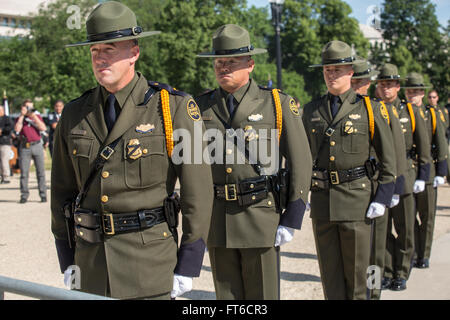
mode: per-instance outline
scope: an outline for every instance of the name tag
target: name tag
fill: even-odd
[[[86,130],[77,129],[73,129],[72,131],[71,129],[71,134],[74,135],[82,135],[82,136],[86,135],[87,131],[86,133]]]

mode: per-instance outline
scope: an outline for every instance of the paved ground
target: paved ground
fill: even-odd
[[[40,203],[35,176],[30,177],[31,196],[27,204],[19,204],[19,178],[17,174],[12,179],[12,184],[0,184],[0,254],[0,275],[6,276],[63,288],[63,277],[60,272],[53,237],[50,230],[50,203]],[[414,269],[408,282],[408,290],[401,292],[383,291],[382,299],[450,299],[450,275],[447,274],[450,269],[450,187],[446,185],[439,189],[438,208],[431,263],[431,268],[422,270]],[[314,242],[309,214],[306,214],[301,231],[297,231],[293,241],[281,248],[281,299],[322,300],[323,296]],[[201,277],[194,280],[194,290],[184,295],[183,299],[215,299],[210,264],[206,254]],[[7,293],[4,299],[26,299],[28,298]],[[47,178],[50,179],[50,172],[47,172]]]

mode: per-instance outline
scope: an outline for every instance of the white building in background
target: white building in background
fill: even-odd
[[[362,24],[359,24],[359,27],[364,36],[369,42],[371,46],[375,46],[375,44],[381,45],[384,50],[386,48],[386,44],[382,34],[382,31],[371,26]]]
[[[38,13],[39,4],[49,2],[49,0],[0,0],[0,38],[6,38],[18,35],[27,35],[31,24],[32,16]]]

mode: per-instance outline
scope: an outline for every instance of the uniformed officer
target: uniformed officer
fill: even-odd
[[[381,67],[380,73],[377,78],[377,86],[384,102],[388,106],[398,115],[405,140],[405,152],[407,160],[404,188],[404,192],[400,197],[400,201],[398,205],[389,210],[387,242],[384,276],[382,283],[382,289],[402,290],[406,289],[406,281],[409,276],[412,256],[414,251],[414,200],[413,193],[423,191],[425,187],[425,182],[429,177],[431,157],[429,150],[430,146],[427,137],[425,123],[421,116],[418,108],[407,103],[398,97],[401,77],[396,66],[392,64],[386,64]],[[392,233],[392,223],[394,224],[396,236]]]
[[[331,41],[322,49],[322,63],[310,67],[322,67],[325,82],[328,89],[327,94],[307,104],[304,108],[303,121],[309,140],[314,162],[311,199],[311,214],[325,299],[368,299],[367,273],[369,265],[371,242],[371,219],[382,216],[392,200],[396,172],[391,131],[384,114],[372,106],[369,99],[356,94],[351,87],[351,79],[354,73],[352,65],[362,62],[353,57],[351,46],[341,41]],[[378,169],[377,189],[371,182]],[[379,162],[378,165],[371,156],[372,147],[375,151]]]
[[[215,153],[225,151],[212,166],[215,194],[208,245],[217,299],[279,299],[280,266],[279,261],[279,246],[292,239],[295,229],[300,229],[310,186],[312,156],[306,151],[309,147],[297,105],[291,97],[275,89],[262,88],[249,76],[256,65],[251,55],[266,53],[265,49],[254,48],[251,44],[248,30],[233,24],[219,27],[213,35],[213,52],[199,54],[199,57],[214,58],[214,70],[219,87],[196,98],[201,111],[206,128],[216,132],[215,141],[219,143]],[[273,180],[280,162],[279,155],[284,156],[288,164],[288,174],[281,176],[285,169],[279,171],[279,184]],[[269,150],[269,161],[263,161],[261,150]],[[285,208],[287,203],[287,209],[280,215],[280,208]],[[251,152],[256,145],[260,152]],[[242,158],[246,160],[239,163],[236,159]],[[232,141],[226,141],[228,137],[232,136]],[[276,192],[278,186],[282,191]],[[243,147],[238,146],[244,141]]]
[[[438,104],[439,100],[439,96],[437,91],[433,89],[428,94],[428,101],[429,105],[433,107],[440,113],[440,117],[442,117],[445,121],[445,132],[447,140],[447,142],[450,141],[450,120],[449,113],[448,109],[444,106],[441,106]],[[447,182],[450,183],[450,159],[447,159]]]
[[[448,146],[446,141],[444,128],[445,124],[445,118],[440,114],[438,109],[429,105],[425,106],[423,102],[425,90],[430,87],[425,86],[422,75],[414,72],[408,74],[404,88],[407,100],[418,107],[422,116],[426,122],[427,134],[431,148],[432,162],[429,179],[425,180],[425,191],[416,194],[416,212],[418,213],[415,220],[415,249],[417,256],[415,266],[419,268],[428,268],[433,236],[437,197],[437,187],[445,183],[444,177],[447,173]]]
[[[139,55],[137,39],[160,33],[155,31],[145,32],[137,24],[135,14],[123,4],[111,1],[100,4],[90,14],[86,23],[88,40],[69,46],[89,45],[93,71],[99,85],[66,105],[55,134],[51,190],[52,227],[62,272],[71,264],[78,265],[81,287],[81,291],[118,298],[138,298],[167,299],[175,297],[192,288],[192,278],[200,275],[213,199],[211,169],[207,164],[173,163],[172,150],[178,145],[172,138],[179,128],[192,133],[196,123],[202,125],[199,109],[191,97],[166,85],[147,81],[134,67]],[[66,205],[76,198],[74,214],[76,241],[75,248],[66,230],[72,226],[65,223]],[[183,233],[179,250],[176,241],[177,205],[181,205]],[[177,177],[180,182],[181,204],[173,193]]]
[[[404,184],[406,172],[406,164],[405,143],[400,121],[399,120],[391,105],[387,105],[378,99],[372,99],[371,104],[382,112],[388,114],[388,122],[392,133],[396,163],[397,176],[395,184],[394,195],[389,208],[396,206],[400,200],[400,196],[404,191]],[[379,266],[380,272],[383,275],[386,246],[386,239],[389,213],[382,216],[374,219],[373,246],[371,256],[371,265]],[[352,88],[360,95],[367,96],[368,90],[372,82],[371,78],[376,76],[380,73],[375,70],[365,61],[362,63],[353,65],[354,74],[352,78]],[[374,287],[371,295],[371,299],[379,299],[381,292],[380,288]],[[376,153],[372,155],[376,158]]]

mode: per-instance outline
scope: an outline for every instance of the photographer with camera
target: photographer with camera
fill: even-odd
[[[20,156],[19,160],[19,164],[21,172],[20,185],[21,194],[20,203],[26,203],[29,196],[28,181],[31,160],[32,158],[35,164],[39,193],[42,203],[47,201],[46,192],[45,169],[44,164],[44,151],[43,144],[41,140],[40,131],[46,130],[46,126],[41,116],[36,113],[31,100],[27,98],[21,106],[21,113],[15,124],[15,128],[16,135],[19,139],[19,152]]]

